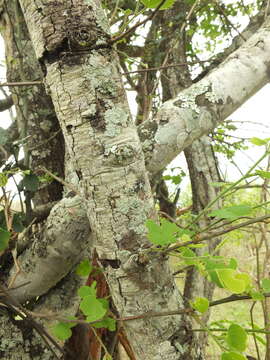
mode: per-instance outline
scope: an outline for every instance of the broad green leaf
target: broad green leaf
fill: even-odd
[[[261,292],[255,291],[249,291],[249,295],[251,296],[253,300],[257,301],[261,301],[264,300],[264,296]]]
[[[256,169],[256,174],[260,176],[262,178],[266,179],[270,179],[270,173],[269,171],[257,170]]]
[[[181,229],[175,224],[170,222],[165,219],[161,219],[161,224],[159,225],[155,223],[155,222],[151,220],[147,220],[146,223],[146,227],[148,228],[148,232],[147,236],[148,238],[153,244],[158,245],[168,245],[177,241],[178,237],[178,233],[179,233]]]
[[[209,212],[209,216],[214,216],[221,219],[226,219],[233,220],[239,218],[237,217],[248,216],[252,212],[252,208],[250,206],[244,205],[235,205],[237,206],[233,206],[216,210],[215,210],[210,213]]]
[[[215,283],[218,287],[223,288],[224,288],[224,285],[223,284],[219,279],[218,275],[216,271],[208,271],[208,272],[211,282]]]
[[[71,328],[77,325],[77,322],[67,322],[67,324],[69,327],[70,328]],[[73,320],[77,320],[78,319],[74,316],[67,316],[67,319]]]
[[[9,241],[11,234],[11,233],[1,228],[0,229],[0,251],[1,251],[5,250],[8,246]]]
[[[109,301],[108,300],[103,298],[99,298],[98,300],[102,305],[104,308],[104,309],[109,310]]]
[[[202,313],[206,312],[208,310],[209,306],[209,302],[207,298],[201,297],[197,297],[194,302],[191,303],[191,306],[196,310]]]
[[[80,287],[78,290],[78,295],[82,298],[86,297],[84,296],[88,296],[90,295],[96,297],[96,289],[92,287],[88,286],[85,285],[85,286]]]
[[[234,258],[230,258],[229,265],[228,263],[228,268],[235,269],[237,269],[238,263],[237,265],[237,260]]]
[[[247,360],[247,359],[244,355],[237,352],[225,352],[227,353],[223,353],[221,357],[221,360]]]
[[[59,323],[52,328],[52,332],[54,336],[63,341],[66,340],[71,337],[72,333],[72,332],[69,325],[66,323],[59,322]]]
[[[38,190],[39,184],[39,180],[37,176],[33,174],[30,173],[29,175],[25,175],[22,181],[23,186],[25,190],[34,192]]]
[[[266,346],[267,343],[265,342],[267,341],[263,340],[265,339],[260,336],[255,334],[255,338],[265,346]]]
[[[270,292],[270,279],[266,278],[262,279],[261,283],[262,287],[265,292]]]
[[[157,8],[158,6],[161,2],[161,0],[140,0],[146,7],[151,8]],[[175,1],[176,0],[166,0],[164,4],[161,6],[160,10],[164,10],[169,8],[172,7]]]
[[[92,267],[89,260],[88,259],[84,259],[76,268],[76,273],[77,275],[85,277],[89,275],[89,274],[92,270]]]
[[[235,276],[236,279],[239,279],[244,281],[245,283],[245,290],[246,290],[251,287],[252,281],[249,275],[250,274],[244,273],[237,273]]]
[[[246,281],[242,279],[236,278],[236,271],[233,269],[220,269],[216,270],[218,277],[220,281],[223,285],[223,287],[229,290],[234,293],[238,294],[244,292],[246,288]]]
[[[104,307],[102,303],[94,296],[91,295],[83,297],[83,298],[80,304],[80,308],[84,314],[85,315],[87,316],[87,321],[92,322],[103,318],[107,311]]]
[[[229,346],[233,349],[241,352],[245,350],[247,345],[247,336],[246,332],[240,325],[236,324],[231,324],[228,330],[227,337],[226,339]]]
[[[107,317],[102,320],[102,321],[92,324],[91,326],[98,328],[106,328],[111,331],[115,331],[116,327],[116,322],[113,318],[109,317]]]
[[[267,145],[268,141],[268,139],[262,139],[255,137],[251,138],[249,141],[253,144],[259,146]]]
[[[185,247],[180,250],[181,254],[181,256],[187,265],[196,265],[198,262],[197,256],[194,251],[187,247]]]

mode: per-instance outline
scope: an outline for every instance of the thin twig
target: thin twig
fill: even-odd
[[[143,25],[147,22],[153,19],[156,15],[159,10],[165,2],[167,0],[162,0],[161,2],[155,10],[145,19],[144,20],[137,23],[129,29],[124,33],[111,39],[108,43],[112,44],[124,38],[128,35],[136,30],[139,26]]]
[[[256,336],[254,332],[253,331],[252,335],[256,350],[257,355],[257,359],[260,360],[261,360],[258,344]],[[254,328],[254,324],[253,311],[256,304],[256,302],[254,301],[250,309],[250,314],[251,324],[252,328]]]
[[[181,33],[183,32],[186,26],[188,20],[189,20],[193,13],[195,8],[198,4],[200,1],[201,0],[196,0],[190,10],[186,18],[181,27],[180,32]]]
[[[46,173],[53,178],[74,192],[78,195],[80,196],[80,194],[78,190],[73,185],[68,183],[59,177],[54,174],[44,167],[42,166],[40,166],[39,169],[40,170]]]
[[[227,15],[224,11],[222,7],[222,5],[221,7],[217,0],[212,1],[214,2],[214,3],[218,8],[224,17],[227,22],[237,33],[242,39],[242,41],[243,39],[245,43],[247,40],[239,31],[229,19]]]
[[[268,219],[270,218],[270,214],[266,215],[252,219],[249,220],[222,230],[221,231],[211,232],[203,236],[196,234],[194,240],[179,243],[164,250],[163,254],[171,253],[170,252],[189,245],[196,244],[200,243],[206,240],[210,240],[213,238],[218,237],[234,230],[256,223],[260,222],[264,222]]]
[[[15,82],[8,82],[0,83],[0,87],[4,87],[6,86],[10,87],[17,86],[25,86],[42,85],[43,83],[43,82],[39,80],[35,81],[31,81]]]

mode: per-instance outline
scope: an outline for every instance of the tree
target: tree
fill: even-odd
[[[176,287],[164,252],[153,251],[146,236],[145,220],[157,218],[151,186],[156,195],[161,210],[174,218],[176,210],[176,202],[169,199],[161,172],[181,151],[185,151],[189,167],[193,191],[193,210],[198,213],[216,197],[218,191],[209,184],[220,180],[215,158],[207,135],[269,80],[269,58],[270,46],[268,8],[264,1],[258,1],[259,12],[250,18],[250,23],[244,31],[233,38],[232,45],[213,58],[209,59],[206,66],[199,60],[191,39],[199,28],[210,35],[209,46],[216,42],[217,30],[227,34],[233,29],[227,15],[253,12],[240,2],[225,8],[222,4],[178,0],[174,1],[133,1],[65,0],[51,1],[11,0],[1,2],[1,31],[5,41],[8,79],[12,96],[2,103],[6,108],[13,102],[16,107],[16,119],[4,136],[2,164],[6,163],[9,153],[15,154],[16,163],[24,172],[22,186],[25,193],[26,212],[24,221],[27,226],[17,240],[18,259],[13,263],[9,250],[2,254],[2,268],[6,283],[11,284],[11,290],[2,289],[1,301],[26,320],[18,322],[11,313],[1,318],[1,357],[7,359],[53,359],[63,349],[53,342],[54,354],[41,341],[38,332],[48,341],[53,341],[35,321],[32,313],[20,307],[28,301],[28,307],[36,313],[46,314],[46,325],[50,324],[50,310],[62,317],[76,313],[80,301],[76,290],[85,282],[71,270],[86,256],[92,256],[104,275],[109,288],[112,308],[117,316],[123,319],[116,334],[120,336],[127,352],[136,359],[203,359],[203,338],[199,339],[192,333],[186,300],[203,293],[210,298],[214,288],[201,279],[193,269],[188,272],[183,299]],[[82,322],[73,329],[73,336],[66,346],[65,358],[87,359],[91,334],[88,326]],[[121,77],[121,71],[125,73],[125,81],[137,94],[138,111],[134,122],[130,113]],[[104,346],[113,353],[114,334],[99,332],[104,344],[90,343],[98,352],[104,351]],[[146,36],[144,47],[133,43],[139,35],[135,32],[147,21],[151,25],[145,30]],[[129,21],[134,11],[137,15],[144,3],[147,7],[140,25],[132,26]],[[36,176],[45,173],[55,180],[48,184],[37,187]],[[16,138],[24,147],[24,160],[20,161],[13,145]],[[209,23],[211,11],[225,21],[217,25]],[[108,20],[123,30],[111,36]],[[5,208],[7,230],[11,232],[16,220],[8,224],[8,204]],[[200,65],[199,74],[194,79],[192,65],[194,61]],[[205,226],[206,218],[201,217],[199,226]],[[198,25],[199,19],[208,19],[203,25]],[[139,58],[139,66],[135,66],[134,58]],[[38,222],[40,227],[32,227],[33,222]],[[130,73],[129,65],[137,74]],[[105,284],[103,295],[108,294]],[[161,88],[163,93],[155,98]]]

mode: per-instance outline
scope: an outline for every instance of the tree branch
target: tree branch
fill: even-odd
[[[270,20],[269,16],[264,24],[251,38],[232,54],[217,68],[198,82],[178,94],[175,98],[164,103],[154,119],[143,123],[139,128],[139,132],[146,158],[146,163],[149,171],[154,173],[162,169],[184,149],[195,140],[213,130],[217,125],[223,121],[245,102],[249,98],[269,81],[270,65],[269,59],[270,55],[270,43],[269,28]]]

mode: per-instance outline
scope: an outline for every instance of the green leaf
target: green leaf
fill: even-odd
[[[91,271],[92,271],[92,267],[89,260],[87,259],[86,259],[81,262],[80,263],[76,268],[76,274],[80,276],[84,277],[88,276]]]
[[[270,279],[266,278],[264,278],[263,280],[262,278],[261,285],[262,287],[265,292],[270,292]]]
[[[109,317],[106,317],[101,321],[91,325],[92,326],[96,328],[106,328],[111,331],[115,331],[116,329],[116,322],[113,318]]]
[[[193,248],[202,248],[207,246],[207,244],[206,243],[203,243],[199,244],[191,244],[186,247]]]
[[[83,298],[80,304],[80,308],[84,314],[85,315],[87,316],[87,321],[92,322],[103,318],[107,311],[104,307],[102,303],[95,296],[90,295],[83,297]]]
[[[11,233],[1,228],[0,229],[0,251],[1,251],[5,250],[8,246],[9,241],[11,234]]]
[[[224,287],[234,293],[238,294],[244,292],[246,288],[246,281],[242,279],[240,279],[236,277],[237,273],[234,269],[217,269],[216,272],[220,281],[223,285],[223,287]]]
[[[251,288],[252,281],[249,275],[250,274],[244,273],[237,273],[235,276],[236,279],[243,280],[245,283],[245,291],[249,288]]]
[[[269,171],[257,170],[256,169],[256,174],[260,176],[262,178],[266,179],[270,179],[270,173]]]
[[[223,284],[219,279],[218,275],[216,271],[208,271],[209,276],[211,281],[217,285],[218,287],[223,288],[224,288],[224,285]]]
[[[227,353],[222,353],[221,359],[224,360],[247,360],[247,358],[243,355],[239,353],[235,352],[225,352]]]
[[[267,145],[267,144],[269,140],[270,139],[262,139],[255,137],[254,137],[249,140],[252,144],[253,144],[257,146],[260,146]]]
[[[71,337],[72,333],[72,332],[68,323],[59,322],[59,323],[52,328],[52,332],[54,336],[63,341],[66,340]]]
[[[194,302],[191,303],[191,306],[196,310],[202,313],[206,312],[208,310],[209,306],[209,302],[207,298],[201,297],[197,297]]]
[[[249,291],[249,295],[251,296],[253,300],[257,301],[261,301],[264,300],[264,296],[261,292],[255,291]]]
[[[161,0],[139,0],[148,8],[157,8],[158,6],[161,2]],[[164,10],[169,8],[172,7],[175,1],[176,0],[166,0],[164,4],[161,6],[160,10]]]
[[[236,324],[231,324],[228,330],[227,337],[226,339],[229,346],[235,350],[239,351],[241,352],[245,350],[247,345],[247,336],[246,332],[240,325]]]
[[[69,322],[65,323],[70,327],[68,328],[71,328],[77,325],[77,322]],[[74,320],[79,320],[74,316],[67,316],[67,319]]]
[[[234,220],[240,217],[244,216],[248,216],[252,212],[252,208],[250,206],[244,205],[235,205],[237,206],[233,206],[216,210],[215,210],[210,213],[209,212],[209,216],[214,216],[221,219],[225,219]]]
[[[88,296],[90,295],[96,297],[96,289],[92,287],[88,286],[85,285],[85,286],[80,287],[78,290],[78,295],[82,298],[86,297],[84,296]]]
[[[155,222],[151,220],[147,220],[146,222],[146,226],[148,230],[147,238],[154,244],[157,245],[162,245],[162,246],[170,244],[176,242],[178,237],[178,234],[181,230],[176,224],[172,223],[165,219],[161,219],[161,224],[159,225],[155,223]]]
[[[187,247],[185,247],[180,250],[181,254],[181,256],[187,265],[195,265],[199,262],[198,261],[196,253],[189,248]]]
[[[22,182],[24,189],[25,190],[34,192],[38,190],[39,184],[39,180],[37,176],[31,173],[29,175],[25,175],[22,181]]]
[[[8,180],[8,178],[6,174],[2,173],[0,173],[0,186],[3,187],[7,184]]]

